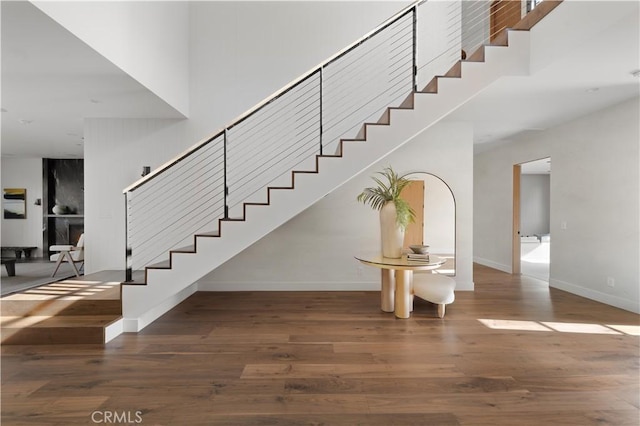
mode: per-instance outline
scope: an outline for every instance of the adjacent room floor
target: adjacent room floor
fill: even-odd
[[[8,276],[6,269],[3,266],[0,275],[0,280],[1,296],[5,296],[13,293],[75,276],[73,269],[68,263],[61,264],[59,269],[52,278],[56,263],[43,259],[33,259],[29,260],[23,259],[16,262],[15,266],[16,276]]]
[[[550,242],[540,242],[536,243],[521,243],[521,273],[527,276],[536,278],[547,282],[549,281],[550,261]]]

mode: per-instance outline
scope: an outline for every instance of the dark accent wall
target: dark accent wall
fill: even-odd
[[[68,214],[84,215],[84,161],[81,159],[44,159],[48,164],[47,170],[48,206],[47,213],[52,214],[52,209],[56,204],[66,206],[69,208]]]
[[[44,219],[43,246],[46,256],[49,246],[57,244],[76,244],[80,234],[84,233],[84,161],[80,159],[43,159],[43,183]],[[53,209],[56,205],[65,207],[64,214],[54,214]]]

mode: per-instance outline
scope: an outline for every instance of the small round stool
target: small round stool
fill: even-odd
[[[454,288],[455,290],[455,280],[447,276],[439,274],[414,274],[413,279],[413,294],[418,297],[427,301],[438,305],[438,317],[443,318],[445,314],[445,305],[452,303],[455,299]]]

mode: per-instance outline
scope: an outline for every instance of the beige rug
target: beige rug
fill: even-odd
[[[42,285],[47,284],[75,276],[75,273],[69,264],[62,264],[54,277],[51,276],[55,268],[55,262],[39,261],[33,261],[29,262],[16,262],[15,266],[16,272],[15,276],[9,277],[3,265],[0,277],[0,287],[1,291],[0,296],[4,296]]]

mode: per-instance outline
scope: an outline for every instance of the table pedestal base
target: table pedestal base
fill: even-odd
[[[394,312],[395,308],[395,298],[396,284],[394,270],[386,269],[381,269],[381,310],[385,312]]]
[[[395,314],[397,318],[408,319],[410,315],[412,308],[411,286],[413,273],[411,270],[396,270],[396,295]]]

